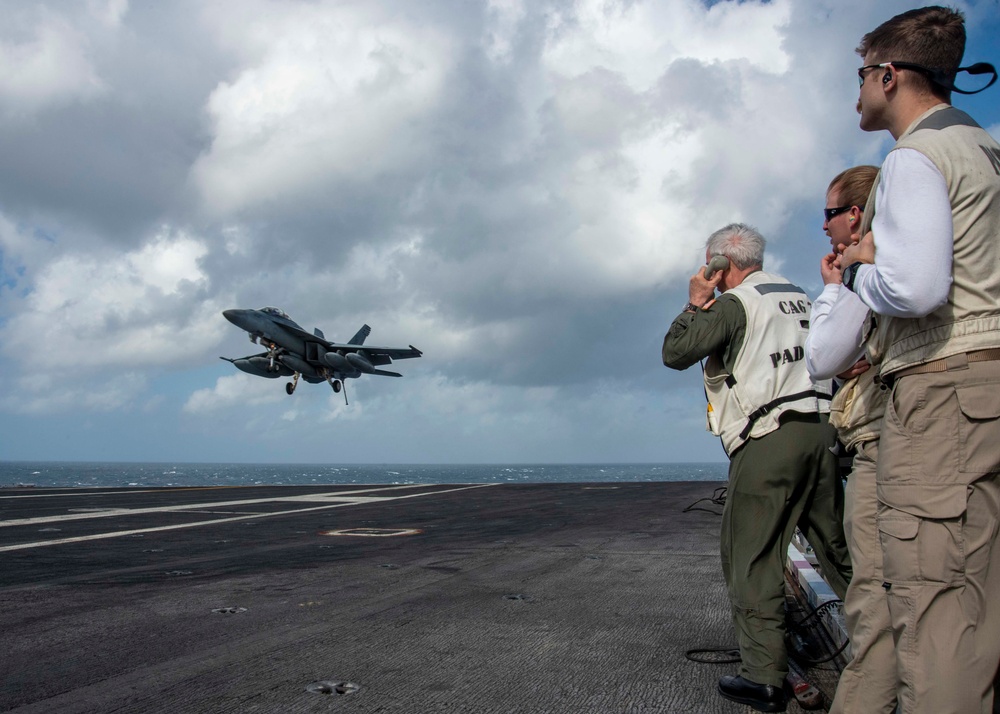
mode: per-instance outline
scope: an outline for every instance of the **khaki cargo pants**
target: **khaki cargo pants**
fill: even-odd
[[[993,682],[1000,659],[1000,546],[998,540],[1000,513],[1000,361],[971,363],[954,371],[904,376],[896,381],[884,421],[877,466],[878,520],[889,609],[894,633],[900,705],[904,714],[986,714],[992,711]]]
[[[858,445],[845,491],[845,508],[844,527],[851,558],[853,574],[844,602],[844,613],[851,644],[852,658],[841,675],[830,714],[894,714],[897,703],[897,680],[893,634],[883,576],[882,555],[877,524],[878,503],[876,478],[879,444],[878,439]]]

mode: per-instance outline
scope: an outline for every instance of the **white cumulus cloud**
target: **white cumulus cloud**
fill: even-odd
[[[375,4],[293,4],[255,3],[255,10],[225,16],[227,41],[236,43],[248,61],[235,79],[220,84],[208,100],[207,110],[212,126],[212,147],[195,165],[195,179],[211,211],[236,211],[253,202],[286,200],[329,175],[369,180],[399,164],[411,164],[426,157],[420,135],[421,116],[442,91],[451,42],[448,35],[425,23],[414,23]]]
[[[165,229],[135,251],[117,255],[63,253],[40,269],[19,309],[0,329],[4,355],[33,369],[80,369],[141,368],[174,363],[192,353],[200,355],[218,340],[218,303],[202,299],[209,280],[198,264],[208,250],[202,242],[186,234]]]

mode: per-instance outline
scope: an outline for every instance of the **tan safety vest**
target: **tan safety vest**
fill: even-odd
[[[830,409],[830,424],[836,428],[840,442],[850,450],[859,444],[879,438],[886,405],[888,392],[875,382],[875,378],[878,374],[878,367],[874,365],[867,372],[847,380],[834,394]]]
[[[945,178],[952,210],[954,238],[953,280],[946,304],[928,315],[918,318],[897,318],[878,316],[874,338],[876,351],[885,353],[880,373],[887,374],[912,366],[966,352],[1000,347],[1000,145],[968,115],[945,103],[924,112],[901,136],[892,150],[907,148],[919,151],[935,165]]]
[[[879,438],[889,392],[874,380],[878,375],[882,356],[879,352],[879,339],[875,333],[880,318],[869,311],[864,327],[866,338],[866,357],[872,366],[868,371],[846,381],[835,393],[831,405],[830,422],[837,430],[839,441],[850,450],[861,443]],[[868,197],[861,227],[861,236],[868,233],[875,214],[875,199],[878,182],[877,178]]]
[[[829,412],[830,380],[813,382],[806,369],[804,347],[809,325],[811,304],[803,290],[780,277],[761,272],[750,273],[740,285],[726,292],[740,300],[747,317],[746,333],[731,373],[727,372],[719,354],[708,357],[704,370],[705,387],[708,400],[708,430],[721,437],[726,453],[731,456],[748,439],[761,437],[777,429],[781,415],[791,411],[808,414]]]

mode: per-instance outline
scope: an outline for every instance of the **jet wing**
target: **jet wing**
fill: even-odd
[[[381,357],[387,357],[392,360],[401,359],[416,358],[422,356],[422,352],[411,345],[407,348],[380,347],[365,345],[337,344],[327,343],[328,349],[346,352],[354,352],[363,351],[371,360],[373,364],[387,363],[376,361]]]
[[[238,360],[248,360],[256,358],[269,358],[269,352],[263,352],[263,353],[253,355],[249,355],[239,358],[235,358],[221,357],[219,358],[232,363]]]
[[[285,324],[283,328],[309,342],[322,344],[329,351],[339,351],[345,353],[363,350],[373,365],[380,365],[389,364],[392,360],[414,358],[420,357],[422,352],[411,345],[406,348],[378,347],[368,345],[331,343],[316,334],[308,332],[300,328]]]

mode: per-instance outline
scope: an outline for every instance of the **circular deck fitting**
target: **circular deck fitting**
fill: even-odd
[[[248,611],[247,608],[241,607],[224,607],[222,608],[216,608],[212,610],[213,613],[222,614],[237,614]]]
[[[532,598],[528,595],[518,593],[516,594],[508,594],[503,597],[507,600],[520,601],[530,601]]]
[[[350,529],[344,529],[324,531],[319,531],[319,535],[330,536],[376,537],[388,537],[416,535],[422,533],[423,529],[401,528],[393,529],[371,528],[352,528]]]
[[[193,574],[193,571],[185,570],[176,570],[172,571],[169,571],[164,574],[171,576],[185,576]]]
[[[359,684],[351,682],[325,681],[318,681],[307,686],[306,690],[313,693],[329,695],[347,695],[357,693],[361,688]]]

